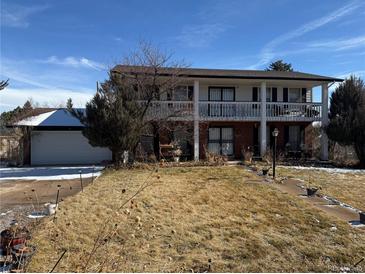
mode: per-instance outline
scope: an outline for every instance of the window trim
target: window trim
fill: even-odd
[[[293,88],[288,88],[288,103],[302,103],[302,88],[292,87]],[[291,99],[291,93],[292,95],[294,90],[292,89],[295,89],[298,94],[299,94],[298,99],[296,102],[293,102],[289,99]]]
[[[179,85],[174,88],[174,89],[167,91],[166,96],[166,101],[178,101],[176,102],[183,101],[193,101],[193,95],[194,89],[192,85]],[[185,100],[177,100],[175,96],[175,93],[178,88],[182,88],[182,86],[185,90],[185,94],[187,99]],[[189,98],[189,88],[192,89],[191,98]]]
[[[235,102],[236,100],[236,90],[234,86],[209,86],[208,89],[208,101],[217,102]],[[233,100],[227,100],[223,101],[223,89],[233,89]],[[211,94],[210,96],[211,89],[220,89],[220,101],[215,100],[211,100]]]
[[[224,156],[230,157],[235,156],[235,127],[231,126],[212,126],[207,128],[207,142],[208,148],[207,148],[209,151],[209,143],[217,144],[218,143],[220,147],[219,149],[220,149],[219,155]],[[220,137],[219,140],[214,140],[210,141],[209,134],[209,129],[211,128],[218,128]],[[231,128],[232,130],[232,139],[230,140],[222,139],[222,129],[225,128]],[[225,143],[231,143],[232,145],[232,154],[223,155],[222,152],[222,144]]]

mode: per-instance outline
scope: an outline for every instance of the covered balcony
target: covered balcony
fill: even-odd
[[[199,101],[199,120],[204,121],[259,121],[261,113],[261,102],[221,102]],[[321,120],[322,112],[322,103],[305,103],[271,102],[266,102],[266,116],[268,121],[295,121],[308,122]],[[194,104],[192,101],[153,101],[148,111],[148,119],[155,119],[188,120],[193,120]]]

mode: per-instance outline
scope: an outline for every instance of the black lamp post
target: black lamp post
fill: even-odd
[[[276,150],[277,142],[277,138],[279,134],[279,131],[276,127],[273,132],[272,133],[272,134],[274,138],[273,155],[273,179],[275,179],[275,175],[276,161]]]

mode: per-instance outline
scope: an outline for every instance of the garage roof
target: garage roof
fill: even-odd
[[[75,117],[66,109],[57,109],[37,115],[28,117],[14,124],[16,126],[26,126],[47,127],[57,126],[62,127],[83,127],[80,121]]]

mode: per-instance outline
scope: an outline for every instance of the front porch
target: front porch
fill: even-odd
[[[259,122],[216,121],[203,121],[199,123],[199,160],[204,160],[211,154],[223,156],[230,160],[243,160],[245,152],[250,152],[253,156],[260,157],[260,153],[261,127]],[[277,150],[282,157],[299,158],[310,158],[313,154],[313,128],[309,122],[273,122],[267,122],[265,133],[267,141],[267,146],[266,150],[270,155],[274,141],[271,133],[276,127],[279,131],[279,135],[277,139]],[[172,160],[173,152],[177,147],[182,150],[182,160],[190,160],[194,159],[194,131],[193,122],[173,122],[158,133],[158,141],[164,158]],[[170,151],[164,150],[169,147]]]

